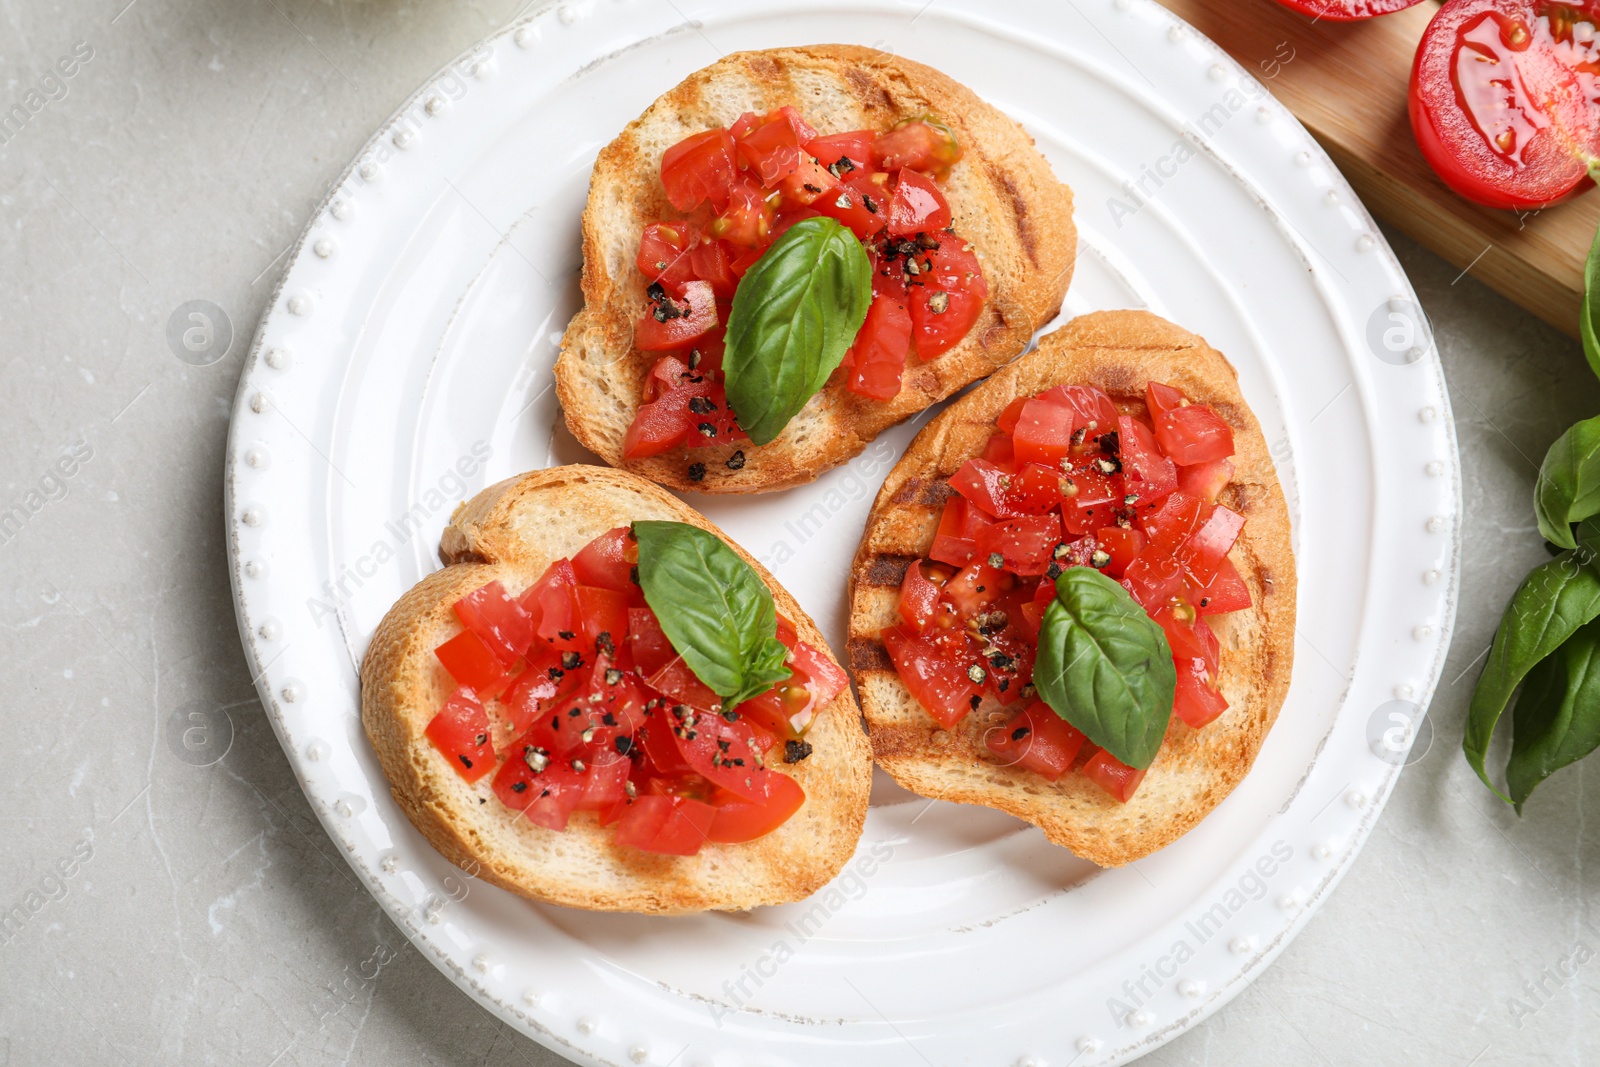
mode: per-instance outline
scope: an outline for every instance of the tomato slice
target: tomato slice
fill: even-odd
[[[873,296],[865,319],[845,360],[849,368],[845,387],[856,394],[880,400],[892,399],[901,389],[902,375],[910,348],[911,320],[903,287],[874,270],[872,286]]]
[[[730,720],[719,714],[679,705],[669,709],[671,733],[685,762],[696,772],[718,786],[747,800],[762,801],[770,796],[772,773],[764,769],[751,725],[740,719]]]
[[[614,840],[617,845],[663,854],[687,856],[695,855],[707,840],[716,815],[716,809],[709,804],[689,797],[658,795],[644,795],[636,798],[627,807],[626,812],[616,824]]]
[[[1160,499],[1177,487],[1177,472],[1173,461],[1164,454],[1150,430],[1141,422],[1129,416],[1120,416],[1118,422],[1119,454],[1123,476],[1128,493],[1137,496],[1140,506],[1146,506]]]
[[[910,257],[905,265],[914,337],[919,358],[926,361],[935,359],[963,340],[977,319],[988,295],[988,287],[978,260],[970,245],[955,237],[941,236],[939,247]]]
[[[598,536],[571,558],[575,579],[579,584],[615,590],[632,595],[639,588],[633,580],[633,567],[637,562],[638,550],[629,526],[620,526]]]
[[[986,738],[987,747],[1008,764],[1036,773],[1053,782],[1070,770],[1086,740],[1086,736],[1061,718],[1045,702],[1036,700],[1003,726],[991,731]]]
[[[934,616],[941,590],[941,586],[929,578],[921,560],[910,563],[903,579],[898,606],[899,615],[906,626],[915,634],[922,633]]]
[[[1019,464],[1035,462],[1048,466],[1056,466],[1071,452],[1071,439],[1077,425],[1076,413],[1068,406],[1040,399],[1026,399],[1017,413],[1012,434],[1015,460]]]
[[[952,132],[941,124],[921,119],[901,123],[891,130],[878,135],[872,147],[872,158],[875,165],[885,170],[905,168],[935,174],[942,174],[961,158],[962,151]]]
[[[872,158],[872,145],[876,135],[872,130],[860,130],[815,137],[804,145],[806,151],[824,167],[831,167],[843,159],[850,160],[850,166],[838,168],[845,173],[869,165]]]
[[[501,583],[496,579],[457,601],[452,609],[463,625],[479,636],[505,666],[511,667],[527,652],[534,636],[532,618],[519,602],[509,596]]]
[[[1591,4],[1558,4],[1520,0],[1450,0],[1434,16],[1418,48],[1411,76],[1408,103],[1412,127],[1422,154],[1443,181],[1462,196],[1489,207],[1516,210],[1540,208],[1568,198],[1594,184],[1587,176],[1587,161],[1600,153],[1600,106],[1595,82],[1600,56]]]
[[[946,199],[932,180],[915,170],[903,169],[896,172],[892,182],[893,192],[889,205],[886,227],[888,234],[899,237],[910,237],[919,233],[943,230],[951,224],[951,213]]]
[[[929,642],[898,627],[891,627],[881,634],[884,645],[901,679],[913,696],[934,719],[947,729],[956,725],[973,707],[972,700],[979,695],[979,686],[970,679],[967,672],[971,664],[943,654]]]
[[[736,153],[734,141],[728,130],[719,127],[684,139],[666,150],[662,158],[661,175],[668,199],[676,210],[689,212],[708,199],[717,207],[726,203],[729,189],[736,176]]]
[[[682,296],[678,299],[658,286],[653,288],[653,297],[650,307],[635,326],[633,343],[642,351],[663,351],[688,347],[719,325],[715,295],[709,281],[691,281],[682,286]]]
[[[461,633],[436,647],[434,651],[436,657],[456,682],[473,690],[486,700],[498,695],[511,679],[506,666],[487,643],[472,630],[464,629]]]
[[[694,278],[692,251],[698,244],[698,235],[688,222],[660,222],[648,224],[644,229],[636,259],[637,267],[649,281],[672,287],[681,286]]]
[[[706,836],[708,840],[721,843],[736,843],[754,840],[778,828],[800,809],[806,798],[803,788],[789,775],[774,773],[771,777],[772,792],[765,801],[750,801],[731,795],[717,805],[715,815]]]
[[[458,687],[448,697],[444,706],[430,721],[424,732],[439,752],[444,755],[459,775],[468,782],[475,782],[495,769],[495,754],[490,741],[489,721],[484,705],[471,689]]]
[[[1120,803],[1127,803],[1135,794],[1146,774],[1145,770],[1131,768],[1117,760],[1103,749],[1096,752],[1083,767],[1083,774],[1102,788]]]

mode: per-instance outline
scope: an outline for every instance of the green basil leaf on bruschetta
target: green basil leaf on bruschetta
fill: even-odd
[[[737,287],[727,326],[723,366],[728,400],[742,428],[758,446],[773,441],[840,364],[866,317],[871,298],[871,263],[858,238],[834,219],[816,216],[794,223],[748,270]]]
[[[1165,734],[1175,700],[1176,676],[1172,653],[1161,628],[1120,584],[1090,567],[1070,567],[1056,581],[1056,595],[1043,616],[1033,681],[1041,697],[1057,714],[1122,763],[1137,769],[1148,768],[1155,758]]]
[[[1600,748],[1600,622],[1591,622],[1580,629],[1551,655],[1540,661],[1527,675],[1513,713],[1513,743],[1506,769],[1508,792],[1519,813],[1533,790],[1549,775]]]
[[[1533,668],[1555,652],[1580,629],[1600,616],[1600,575],[1587,556],[1568,551],[1533,570],[1516,591],[1501,620],[1470,702],[1463,748],[1469,763],[1483,782],[1509,803],[1513,799],[1496,790],[1485,769],[1488,750],[1495,728],[1517,688]]]
[[[723,698],[723,707],[731,709],[792,675],[785,663],[787,648],[776,638],[776,611],[771,591],[749,564],[717,536],[689,524],[672,521],[636,521],[631,525],[638,544],[639,581],[645,599],[673,647],[699,680]]]
[[[1563,548],[1572,549],[1578,547],[1573,535],[1572,524],[1600,514],[1600,416],[1574,424],[1552,444],[1541,465],[1535,495],[1535,509],[1540,532],[1549,541]]]

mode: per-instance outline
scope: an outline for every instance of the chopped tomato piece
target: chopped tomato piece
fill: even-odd
[[[583,798],[588,784],[586,774],[577,770],[570,762],[551,757],[544,771],[530,776],[528,792],[534,795],[523,811],[523,816],[536,825],[555,831],[565,830],[571,815]]]
[[[686,856],[695,855],[707,840],[716,815],[716,809],[705,802],[682,796],[644,795],[634,799],[616,825],[614,839],[617,844],[655,853]]]
[[[1061,718],[1045,702],[1036,700],[1007,723],[991,732],[986,739],[987,747],[1010,765],[1015,765],[1038,774],[1050,781],[1055,781],[1072,768],[1074,761],[1086,741],[1086,736]]]
[[[903,288],[875,271],[873,278],[873,296],[865,319],[845,360],[850,370],[845,386],[852,392],[880,400],[891,399],[899,393],[911,337],[911,321]]]
[[[551,564],[536,583],[523,593],[521,602],[533,618],[536,635],[558,649],[577,651],[581,649],[579,634],[582,629],[576,592],[577,581],[571,562],[562,558]]]
[[[1001,557],[1005,569],[1019,575],[1032,576],[1044,573],[1051,561],[1053,551],[1063,538],[1060,516],[1052,513],[1000,520],[983,531],[977,539],[975,545],[978,557],[992,562],[995,553]]]
[[[774,773],[771,777],[771,793],[765,801],[750,801],[732,795],[716,805],[716,812],[707,835],[709,841],[724,843],[737,843],[756,839],[776,829],[789,819],[804,803],[806,796],[800,784],[787,775]]]
[[[1201,728],[1213,721],[1229,707],[1227,700],[1214,686],[1207,684],[1203,677],[1179,669],[1173,711],[1183,721],[1192,728]]]
[[[1233,476],[1234,467],[1231,461],[1225,458],[1204,463],[1178,468],[1178,490],[1207,502],[1215,503],[1221,491]]]
[[[990,565],[985,556],[980,556],[950,579],[943,588],[942,593],[954,606],[963,618],[968,618],[986,609],[1015,587],[1015,580],[1003,571]]]
[[[730,721],[721,714],[678,706],[669,711],[672,735],[684,760],[693,770],[718,786],[749,800],[765,800],[770,794],[772,773],[765,769],[755,746],[753,728],[741,719]]]
[[[661,295],[652,301],[650,307],[635,326],[634,343],[641,351],[662,351],[687,347],[707,334],[719,324],[715,295],[709,282],[691,281],[684,285],[682,297],[678,299],[659,289]]]
[[[1103,749],[1096,752],[1083,767],[1083,773],[1120,803],[1127,803],[1135,794],[1146,774],[1146,770],[1131,768],[1117,760]]]
[[[497,696],[511,679],[506,666],[484,640],[471,630],[464,631],[435,648],[435,655],[456,682],[473,690],[485,699]]]
[[[612,752],[600,751],[594,759],[586,760],[585,786],[576,806],[579,811],[603,811],[626,799],[625,784],[629,777],[632,766],[630,760]]]
[[[871,163],[873,142],[876,135],[871,130],[861,130],[816,137],[805,143],[805,150],[825,167],[831,167],[842,158],[850,159],[850,168],[840,168],[843,172],[864,167]]]
[[[696,247],[698,236],[691,225],[685,222],[662,222],[648,224],[643,231],[636,265],[649,281],[676,288],[695,278],[691,250]]]
[[[1174,463],[1164,455],[1149,429],[1141,422],[1128,416],[1121,416],[1118,421],[1119,456],[1128,493],[1137,496],[1141,507],[1150,504],[1174,490],[1177,485],[1177,473]]]
[[[580,679],[580,672],[567,673],[561,666],[562,653],[546,646],[534,650],[527,668],[515,677],[500,699],[511,737],[521,737],[539,717],[564,700]]]
[[[1154,419],[1154,435],[1161,448],[1173,462],[1182,467],[1225,459],[1234,453],[1232,429],[1210,406],[1202,404],[1190,404],[1167,411]]]
[[[1018,397],[1009,403],[997,419],[997,426],[1002,434],[1009,434],[1013,433],[1024,407],[1035,398],[1027,397]]]
[[[775,114],[748,131],[736,135],[737,149],[740,158],[768,189],[799,168],[801,157],[800,138],[793,124]]]
[[[961,158],[962,150],[948,127],[925,120],[913,120],[901,124],[889,131],[878,135],[873,145],[873,163],[886,170],[906,168],[934,174],[942,174]]]
[[[717,299],[731,302],[735,294],[739,277],[732,269],[733,262],[742,252],[729,242],[713,239],[705,239],[693,247],[689,254],[692,275],[710,284]]]
[[[717,128],[689,137],[667,149],[662,158],[662,179],[668,199],[677,210],[687,212],[709,199],[715,207],[726,203],[729,189],[736,176],[735,142],[727,129]]]
[[[1086,440],[1092,444],[1100,435],[1117,428],[1119,415],[1115,405],[1105,393],[1094,386],[1072,385],[1059,385],[1040,394],[1039,399],[1066,404],[1078,414],[1077,424],[1086,429]]]
[[[1251,606],[1252,599],[1248,588],[1231,560],[1223,558],[1218,567],[1214,578],[1206,586],[1190,591],[1188,596],[1202,615],[1220,614],[1245,609]]]
[[[1104,550],[1109,557],[1109,561],[1101,570],[1112,578],[1121,578],[1132,561],[1144,548],[1146,541],[1145,535],[1137,530],[1111,526],[1096,531],[1095,538],[1098,547]]]
[[[1173,492],[1166,497],[1156,509],[1142,515],[1141,524],[1152,545],[1162,552],[1172,555],[1197,531],[1206,520],[1211,508],[1198,499],[1181,492]]]
[[[988,294],[988,287],[976,254],[958,237],[942,236],[939,248],[910,257],[905,268],[909,278],[917,283],[910,285],[908,292],[916,348],[920,360],[932,361],[964,339],[978,317]],[[913,262],[918,269],[912,274]]]
[[[629,596],[621,591],[602,587],[579,585],[576,590],[582,628],[580,632],[586,653],[603,645],[619,651],[626,648],[625,638],[628,631]]]
[[[1205,520],[1176,553],[1176,557],[1194,584],[1203,588],[1214,579],[1221,564],[1245,525],[1245,519],[1225,506],[1216,505]]]
[[[941,231],[951,224],[951,213],[945,198],[933,181],[915,170],[903,169],[895,175],[893,192],[888,209],[887,230],[892,236],[909,237],[924,232]]]
[[[883,230],[885,225],[890,194],[884,187],[876,184],[862,172],[855,172],[845,179],[829,196],[816,199],[809,205],[824,215],[834,218],[861,238],[869,237]]]
[[[444,755],[458,774],[468,782],[476,782],[495,768],[495,755],[490,740],[489,720],[483,704],[470,688],[458,688],[451,693],[444,706],[429,723],[424,732],[439,752]]]
[[[510,597],[499,581],[493,581],[457,601],[452,609],[465,627],[479,636],[504,665],[511,667],[526,653],[534,637],[533,619],[518,601]]]
[[[773,215],[767,192],[752,180],[741,180],[734,183],[729,190],[727,207],[710,226],[708,232],[713,238],[729,241],[736,245],[752,248],[763,246],[769,233]]]
[[[997,433],[992,435],[986,445],[981,458],[998,466],[1010,469],[1015,468],[1015,455],[1013,442],[1010,436],[1004,433]]]
[[[1048,512],[1059,504],[1062,492],[1060,475],[1041,465],[1031,465],[1020,474],[1011,472],[988,461],[980,459],[966,461],[948,483],[972,505],[995,518],[1009,518]]]
[[[1149,546],[1127,565],[1122,583],[1128,589],[1134,600],[1148,611],[1154,611],[1164,606],[1182,590],[1183,571],[1174,559],[1154,546]]]
[[[958,567],[964,567],[971,561],[976,551],[976,537],[991,521],[977,508],[969,505],[963,496],[952,494],[947,500],[930,554],[931,559]]]
[[[831,194],[835,195],[840,183],[839,179],[817,161],[809,156],[803,156],[796,170],[783,178],[779,186],[786,204],[809,206],[819,199]],[[781,231],[775,223],[774,229]]]
[[[632,578],[638,554],[637,544],[633,539],[630,527],[619,526],[597,537],[571,558],[576,581],[582,585],[601,587],[632,594],[639,588]]]
[[[1027,399],[1018,413],[1012,433],[1016,460],[1019,464],[1033,462],[1054,467],[1071,452],[1071,439],[1076,426],[1075,412],[1068,406],[1037,399]]]
[[[920,634],[932,619],[940,596],[941,586],[929,578],[920,560],[909,564],[902,583],[898,607],[899,614],[905,625],[914,633]]]
[[[1187,400],[1180,391],[1168,385],[1151,380],[1146,386],[1145,400],[1150,419],[1154,422],[1163,415],[1179,408],[1186,404]]]
[[[1122,495],[1113,478],[1092,467],[1077,469],[1061,478],[1061,487],[1064,529],[1073,534],[1086,534],[1115,524],[1117,508],[1122,504]]]
[[[881,634],[884,645],[901,679],[913,696],[942,727],[949,728],[957,724],[973,707],[971,701],[979,695],[979,686],[972,681],[967,673],[970,665],[944,655],[932,644],[900,628],[890,628]]]

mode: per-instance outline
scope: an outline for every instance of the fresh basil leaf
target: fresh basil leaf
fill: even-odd
[[[1125,765],[1142,769],[1152,764],[1165,735],[1174,703],[1176,675],[1171,649],[1160,626],[1141,608],[1121,585],[1090,567],[1071,567],[1056,579],[1056,597],[1047,608],[1042,623],[1033,680],[1042,699],[1060,716]]]
[[[1600,377],[1600,306],[1596,306],[1600,299],[1600,230],[1597,231],[1585,263],[1584,276],[1584,293],[1580,313],[1580,334],[1586,359],[1596,375]]]
[[[1549,541],[1563,548],[1577,548],[1571,524],[1600,514],[1600,416],[1573,424],[1549,449],[1541,466],[1535,493],[1535,508],[1540,532]]]
[[[1519,813],[1533,790],[1552,773],[1592,753],[1600,744],[1600,620],[1582,627],[1554,653],[1529,671],[1513,710],[1513,744],[1506,770],[1507,788]]]
[[[776,637],[776,611],[770,590],[750,566],[719,537],[688,524],[668,521],[635,521],[632,526],[638,545],[639,580],[645,599],[674,648],[700,680],[724,699],[724,707],[731,709],[793,674],[785,664],[787,649]]]
[[[727,397],[741,427],[758,446],[774,440],[839,365],[864,321],[871,299],[871,264],[857,237],[834,219],[816,216],[793,224],[748,270],[737,287],[727,328],[724,363]]]
[[[1482,781],[1502,799],[1511,801],[1491,783],[1485,766],[1489,745],[1497,724],[1519,684],[1534,666],[1551,655],[1581,628],[1600,616],[1600,572],[1569,551],[1532,570],[1514,595],[1503,616],[1473,694],[1463,744],[1466,757]]]

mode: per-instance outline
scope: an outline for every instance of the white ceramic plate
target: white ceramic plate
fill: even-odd
[[[1373,824],[1441,668],[1457,585],[1459,474],[1442,374],[1405,277],[1362,207],[1311,137],[1241,67],[1150,0],[946,0],[894,2],[592,0],[549,8],[488,40],[429,82],[372,140],[306,231],[259,331],[242,380],[229,443],[227,507],[239,623],[272,721],[311,802],[360,877],[427,956],[483,1005],[543,1043],[585,1064],[1083,1064],[1128,1060],[1214,1012],[1271,960],[1335,885]],[[805,903],[746,914],[667,919],[594,914],[532,904],[456,872],[423,841],[393,802],[358,721],[357,662],[383,612],[436,562],[437,536],[455,503],[510,473],[586,458],[561,427],[550,383],[556,339],[578,305],[578,218],[596,150],[659,94],[724,51],[820,41],[869,43],[939,67],[1023,122],[1075,194],[1082,244],[1068,311],[1145,305],[1204,335],[1232,359],[1277,459],[1295,523],[1301,619],[1293,685],[1279,721],[1247,781],[1189,836],[1133,867],[1103,872],[1046,843],[1037,830],[990,810],[922,801],[881,780],[857,859],[836,884]],[[846,568],[872,494],[913,429],[902,427],[811,487],[759,498],[691,500],[773,568],[841,648]]]

